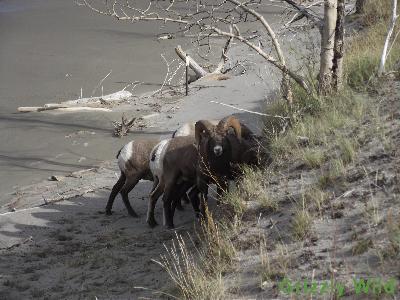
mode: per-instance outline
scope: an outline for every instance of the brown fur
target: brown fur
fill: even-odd
[[[106,214],[111,215],[112,213],[112,208],[116,195],[120,193],[129,214],[134,217],[138,217],[130,204],[128,196],[129,193],[141,179],[149,180],[153,180],[149,167],[149,156],[152,149],[159,141],[155,139],[149,140],[137,140],[132,142],[132,155],[129,160],[127,160],[122,168],[120,165],[121,174],[117,182],[113,187],[108,200],[106,208]],[[119,158],[122,148],[118,153],[117,158]]]

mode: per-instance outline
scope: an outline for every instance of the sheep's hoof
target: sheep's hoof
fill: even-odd
[[[166,225],[166,228],[169,229],[174,229],[175,228],[173,224],[168,224],[170,225]]]
[[[176,209],[180,211],[184,211],[184,207],[180,204],[181,205],[177,205],[176,208]]]
[[[111,209],[106,209],[105,214],[109,216],[113,214],[112,213]]]
[[[158,224],[155,220],[154,218],[151,218],[147,220],[148,225],[152,228],[156,227]]]

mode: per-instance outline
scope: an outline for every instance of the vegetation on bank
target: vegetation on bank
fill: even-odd
[[[312,96],[305,94],[302,89],[294,87],[295,113],[291,112],[291,124],[287,124],[280,119],[266,118],[265,136],[269,142],[265,146],[271,156],[272,163],[257,169],[244,168],[244,174],[237,188],[224,195],[224,202],[230,213],[213,218],[210,213],[207,222],[202,224],[199,236],[195,243],[191,237],[177,236],[172,248],[167,248],[167,253],[160,262],[167,271],[178,290],[177,297],[187,299],[225,299],[227,290],[223,278],[224,274],[235,268],[237,247],[236,242],[243,228],[243,220],[249,215],[257,217],[259,212],[263,212],[264,216],[281,209],[281,200],[276,198],[271,191],[271,178],[280,174],[286,174],[288,169],[302,168],[308,170],[315,176],[315,180],[301,188],[300,197],[291,202],[292,214],[287,241],[298,242],[310,237],[314,220],[332,211],[327,209],[333,196],[342,194],[349,184],[349,169],[354,166],[358,159],[362,148],[372,139],[378,139],[386,153],[393,153],[395,146],[387,135],[381,119],[380,105],[374,97],[382,79],[375,77],[387,29],[388,20],[391,9],[391,0],[369,0],[362,15],[351,16],[350,22],[354,22],[362,25],[362,29],[349,37],[345,55],[345,85],[340,92],[326,96],[320,96],[315,92]],[[276,256],[272,259],[265,239],[260,235],[252,247],[260,250],[260,282],[274,281],[285,277],[292,263],[285,242],[277,239]],[[380,252],[382,259],[392,259],[399,256],[400,246],[400,223],[390,213],[385,224],[388,235],[388,246]],[[396,42],[391,49],[387,62],[387,70],[397,69],[392,76],[399,76],[400,42]],[[373,225],[383,223],[372,200],[364,213]],[[267,110],[272,115],[288,116],[286,102],[278,101]],[[363,254],[372,244],[371,239],[360,239],[353,248],[353,255]],[[257,204],[256,208],[248,206],[249,200]],[[398,24],[395,33],[400,29]]]

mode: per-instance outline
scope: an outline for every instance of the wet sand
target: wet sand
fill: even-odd
[[[140,81],[146,83],[133,91],[137,93],[157,89],[164,78],[166,68],[160,54],[168,51],[172,53],[177,40],[157,41],[156,34],[163,32],[157,28],[142,24],[131,24],[116,22],[110,18],[95,15],[86,8],[76,6],[72,0],[0,0],[0,141],[0,206],[5,203],[16,185],[20,186],[39,181],[55,173],[59,174],[93,166],[99,162],[113,157],[120,146],[130,138],[120,140],[113,138],[111,120],[120,119],[121,113],[86,113],[55,115],[45,113],[35,114],[17,114],[16,110],[18,106],[40,106],[46,103],[79,98],[82,87],[84,97],[91,96],[93,90],[102,78],[112,70],[111,75],[103,82],[104,94],[111,93],[121,89],[129,82]],[[72,138],[64,138],[79,131],[85,132]],[[93,94],[101,96],[101,88]],[[132,107],[132,114],[141,112]]]

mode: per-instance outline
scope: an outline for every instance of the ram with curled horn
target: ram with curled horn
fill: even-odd
[[[232,116],[231,116],[223,118],[216,126],[216,131],[220,133],[221,135],[223,134],[227,134],[228,131],[232,128],[235,132],[235,134],[239,141],[241,140],[242,134],[242,126],[243,126],[238,119]]]
[[[235,133],[235,137],[239,142],[241,138],[241,125],[238,119],[232,116],[230,116],[221,120],[216,126],[212,125],[210,122],[203,120],[196,122],[195,127],[195,134],[199,155],[198,168],[197,187],[201,193],[201,210],[203,210],[206,202],[208,191],[208,184],[213,183],[217,184],[217,191],[218,195],[221,195],[223,191],[226,191],[228,187],[228,181],[232,176],[231,166],[234,161],[232,155],[233,151],[230,139],[228,136],[232,135],[229,129],[232,128]]]

